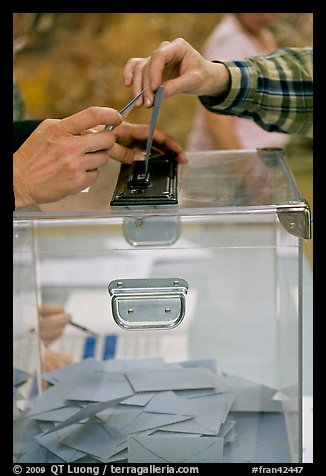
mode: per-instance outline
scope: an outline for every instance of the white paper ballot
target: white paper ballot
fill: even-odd
[[[135,371],[130,371],[126,373],[126,375],[135,392],[144,391],[180,390],[186,389],[209,388],[215,388],[216,384],[216,377],[213,372],[205,368],[182,368],[177,370],[170,370],[166,371],[162,370],[148,370],[147,372]]]
[[[90,358],[47,373],[45,378],[53,385],[34,400],[33,406],[26,415],[19,416],[14,420],[15,446],[18,462],[47,462],[73,462],[88,463],[122,461],[130,463],[210,463],[255,461],[270,462],[289,462],[289,447],[284,416],[281,411],[270,411],[282,402],[274,399],[275,390],[238,377],[217,373],[217,365],[214,359],[185,360],[172,362],[152,357],[148,359],[123,359],[97,360]]]
[[[166,436],[163,435],[155,436],[155,434],[149,436],[133,435],[128,438],[128,462],[131,463],[187,463],[223,463],[223,438],[217,437],[184,436],[180,435]]]

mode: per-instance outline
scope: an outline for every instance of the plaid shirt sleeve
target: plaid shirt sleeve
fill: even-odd
[[[231,87],[226,97],[219,103],[214,102],[214,98],[206,96],[198,97],[203,105],[209,110],[218,114],[233,115],[250,119],[254,121],[261,127],[270,132],[282,132],[312,137],[313,131],[313,50],[310,46],[301,48],[281,48],[269,55],[246,58],[240,61],[219,61],[228,67],[231,78]]]

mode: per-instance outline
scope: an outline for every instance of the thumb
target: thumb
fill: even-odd
[[[144,157],[144,152],[139,150],[140,149],[132,148],[128,148],[116,143],[114,145],[109,152],[109,154],[111,158],[120,162],[124,164],[131,164],[135,161],[140,160],[144,160],[145,156]]]
[[[196,84],[195,83],[197,78],[196,75],[190,73],[185,73],[176,78],[167,80],[163,84],[165,88],[165,92],[164,99],[166,99],[177,94],[194,94]]]
[[[50,315],[59,313],[63,313],[65,310],[63,306],[57,304],[49,303],[48,304],[44,304],[39,306],[38,308],[38,312],[40,316],[44,317]]]
[[[93,128],[100,125],[105,124],[119,125],[122,121],[122,117],[117,110],[110,108],[93,106],[76,113],[61,120],[61,126],[67,133],[75,135],[79,135],[83,131]]]

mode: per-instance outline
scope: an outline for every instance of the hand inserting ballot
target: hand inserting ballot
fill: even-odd
[[[38,307],[38,315],[40,338],[45,347],[45,349],[42,355],[42,360],[41,364],[42,368],[42,373],[51,371],[52,370],[63,367],[72,363],[72,358],[66,354],[52,350],[49,346],[62,335],[65,327],[71,320],[71,315],[65,311],[63,306],[56,304],[44,304]],[[43,389],[47,388],[46,381],[43,384]]]
[[[69,355],[59,352],[54,351],[50,348],[46,348],[42,356],[42,373],[49,372],[56,369],[64,367],[72,363],[72,359]],[[46,382],[43,383],[43,389],[46,389],[48,386]]]
[[[39,327],[40,337],[46,348],[55,340],[59,338],[62,334],[65,327],[71,320],[71,315],[65,311],[64,307],[60,305],[56,304],[44,304],[38,307],[38,311]]]

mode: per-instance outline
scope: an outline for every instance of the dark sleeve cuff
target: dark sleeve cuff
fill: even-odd
[[[42,118],[37,120],[31,120],[13,121],[13,153],[15,153],[19,147],[23,144],[30,135],[43,120]]]
[[[217,97],[209,96],[199,96],[200,103],[204,104],[202,105],[208,109],[210,109],[215,106],[219,104],[223,101],[227,94],[222,96]]]

